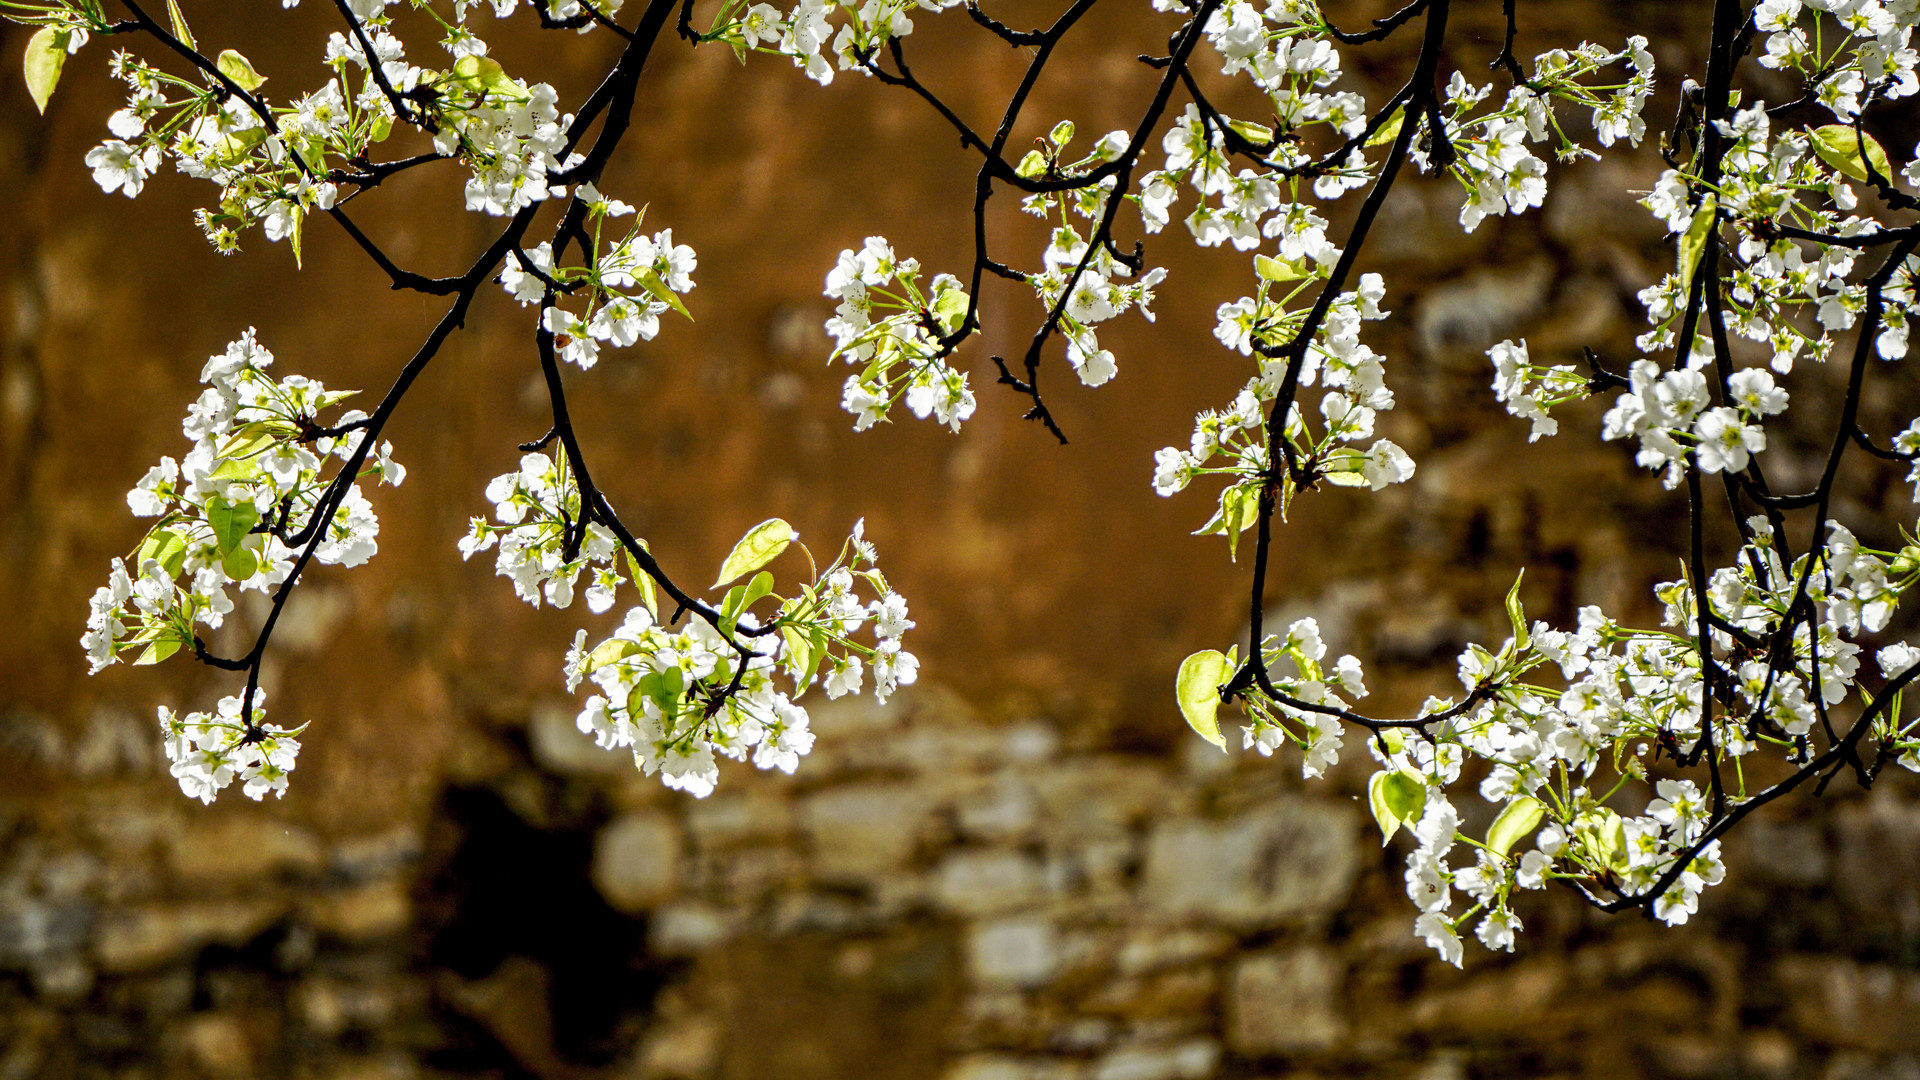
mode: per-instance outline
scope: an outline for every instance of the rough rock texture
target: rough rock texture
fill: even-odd
[[[700,250],[696,324],[570,379],[577,418],[609,492],[675,573],[698,579],[746,525],[776,512],[828,543],[864,514],[890,576],[912,600],[925,679],[893,704],[820,703],[818,749],[793,779],[731,767],[705,802],[666,792],[579,736],[557,672],[581,611],[531,611],[452,547],[483,486],[546,427],[524,312],[489,294],[398,415],[392,436],[412,478],[379,494],[381,553],[364,569],[314,575],[287,612],[267,676],[277,715],[314,725],[289,797],[268,805],[185,802],[160,769],[152,706],[208,704],[231,680],[184,662],[87,678],[74,638],[108,559],[138,539],[120,496],[156,456],[182,449],[177,424],[203,357],[251,323],[287,369],[378,390],[438,309],[385,291],[337,232],[313,229],[302,274],[262,239],[231,261],[206,251],[187,216],[202,188],[166,174],[135,204],[97,192],[79,162],[113,104],[90,46],[39,120],[12,74],[0,79],[0,305],[0,589],[11,633],[0,663],[0,1077],[388,1079],[436,1076],[714,1080],[1200,1080],[1267,1077],[1908,1077],[1920,1072],[1920,804],[1911,785],[1786,802],[1732,843],[1730,878],[1681,931],[1587,912],[1566,895],[1529,896],[1521,951],[1446,968],[1412,938],[1397,865],[1364,820],[1359,762],[1304,784],[1296,761],[1218,754],[1183,731],[1169,693],[1178,657],[1240,633],[1245,575],[1197,527],[1209,495],[1151,496],[1150,451],[1185,439],[1193,411],[1227,399],[1244,368],[1211,339],[1212,305],[1246,291],[1246,257],[1160,237],[1147,250],[1172,268],[1155,323],[1114,326],[1120,377],[1092,393],[1050,368],[1052,404],[1075,443],[1053,447],[990,382],[986,355],[1019,349],[1037,313],[1031,296],[994,285],[973,364],[981,412],[959,439],[912,422],[854,437],[825,356],[819,281],[838,250],[878,231],[938,270],[968,255],[969,161],[920,104],[848,76],[822,92],[782,63],[664,46],[607,186]],[[1395,318],[1373,337],[1402,406],[1382,426],[1421,462],[1414,483],[1375,496],[1335,490],[1301,501],[1276,554],[1269,611],[1317,615],[1333,648],[1363,655],[1381,713],[1448,689],[1448,663],[1466,640],[1501,633],[1500,597],[1523,563],[1529,609],[1562,621],[1584,602],[1645,614],[1646,585],[1672,573],[1674,498],[1593,436],[1599,409],[1571,410],[1561,438],[1535,445],[1488,401],[1486,345],[1525,334],[1538,358],[1628,352],[1638,290],[1672,257],[1624,189],[1648,186],[1659,165],[1648,156],[1560,170],[1543,212],[1460,235],[1448,183],[1410,180],[1390,200],[1367,265],[1388,270]],[[1167,24],[1139,3],[1094,26],[1031,105],[1022,140],[1071,115],[1088,134],[1124,123],[1146,94],[1133,55],[1159,46]],[[458,264],[495,223],[448,211],[445,177],[410,176],[356,211],[402,262],[435,273]],[[1528,4],[1529,41],[1654,35],[1668,90],[1701,62],[1671,43],[1707,4]],[[972,117],[993,111],[1023,56],[947,17],[923,19],[914,65]],[[230,19],[233,44],[286,84],[303,80],[307,32],[329,28],[327,4]],[[511,70],[547,69],[575,101],[612,42],[549,34],[495,50]],[[1896,486],[1869,475],[1848,489],[1839,513],[1875,543],[1913,512]],[[1455,20],[1464,64],[1492,54],[1498,5],[1470,4]],[[1043,239],[1007,202],[991,226],[1012,256]],[[1882,386],[1862,414],[1876,434],[1916,411]],[[1400,78],[1393,48],[1349,66],[1379,88]],[[1787,440],[1783,485],[1814,461],[1812,436]],[[186,3],[203,35],[241,5]],[[1834,394],[1817,370],[1793,385],[1809,404]],[[1384,5],[1338,5],[1355,26]]]

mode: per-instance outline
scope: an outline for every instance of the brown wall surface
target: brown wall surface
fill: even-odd
[[[731,766],[705,802],[665,791],[576,734],[558,667],[576,625],[603,632],[616,617],[531,609],[453,546],[491,478],[548,426],[527,314],[490,287],[389,429],[408,482],[376,493],[381,553],[365,568],[315,571],[292,603],[266,675],[277,720],[313,723],[287,798],[186,802],[159,761],[153,706],[205,707],[234,681],[184,661],[87,677],[78,646],[87,597],[140,532],[121,495],[157,457],[185,450],[177,428],[204,358],[250,324],[287,370],[378,392],[438,315],[440,301],[390,292],[339,231],[315,221],[302,269],[256,234],[233,259],[209,251],[189,216],[210,188],[167,171],[135,203],[99,192],[80,163],[116,102],[99,40],[71,64],[46,118],[36,117],[9,65],[0,100],[0,592],[10,633],[0,656],[0,1077],[943,1078],[947,1080],[1206,1080],[1211,1077],[1920,1076],[1920,806],[1911,783],[1787,802],[1734,843],[1731,876],[1680,931],[1597,915],[1561,895],[1530,898],[1520,951],[1444,967],[1410,935],[1396,849],[1380,850],[1362,804],[1363,759],[1304,784],[1295,761],[1217,754],[1186,733],[1170,696],[1179,657],[1243,634],[1246,572],[1197,528],[1212,492],[1153,496],[1151,451],[1186,441],[1194,411],[1226,402],[1247,368],[1211,338],[1213,306],[1248,290],[1247,254],[1195,251],[1177,225],[1147,248],[1171,272],[1151,326],[1130,315],[1103,329],[1120,376],[1090,392],[1051,359],[1049,399],[1073,443],[1056,447],[991,380],[990,354],[1018,352],[1041,314],[1030,293],[995,283],[985,294],[986,334],[963,350],[981,405],[962,436],[911,420],[854,435],[827,355],[821,283],[837,252],[879,232],[934,272],[965,266],[973,161],[917,99],[847,74],[821,90],[781,60],[664,42],[643,81],[635,126],[602,186],[699,251],[695,318],[568,381],[587,452],[611,498],[677,577],[696,580],[748,525],[776,514],[829,544],[863,515],[889,576],[912,603],[923,681],[889,707],[818,703],[819,747],[792,779]],[[1400,403],[1382,428],[1420,461],[1414,482],[1376,495],[1333,489],[1302,500],[1275,550],[1269,611],[1318,615],[1332,649],[1361,655],[1382,714],[1447,691],[1462,644],[1502,634],[1501,596],[1524,564],[1528,609],[1562,622],[1588,602],[1648,618],[1647,585],[1671,575],[1683,506],[1596,434],[1602,402],[1569,412],[1559,438],[1536,444],[1487,395],[1489,343],[1525,335],[1538,358],[1628,354],[1640,318],[1633,295],[1667,265],[1659,227],[1623,193],[1658,176],[1652,152],[1561,168],[1544,210],[1461,235],[1450,181],[1405,180],[1362,264],[1387,272],[1393,318],[1369,331]],[[1134,122],[1151,86],[1135,55],[1162,46],[1170,22],[1137,3],[1097,10],[1030,105],[1016,142],[1072,117],[1085,137]],[[458,210],[456,175],[417,171],[353,203],[357,219],[405,265],[434,274],[464,267],[498,223]],[[1523,7],[1526,46],[1650,34],[1663,69],[1650,127],[1670,111],[1711,4],[1572,1]],[[997,113],[1025,58],[954,14],[921,17],[908,49],[916,71],[979,123]],[[188,0],[203,41],[240,48],[288,94],[309,80],[331,9]],[[525,13],[490,39],[511,73],[540,73],[576,102],[614,54],[609,35],[538,34]],[[1896,477],[1870,473],[1849,486],[1838,515],[1878,541],[1913,513]],[[1498,4],[1456,4],[1457,62],[1477,67],[1498,49]],[[1044,238],[1003,193],[990,225],[1003,259],[1028,266]],[[1347,62],[1374,98],[1405,76],[1396,42]],[[1781,438],[1783,484],[1814,462],[1812,429]],[[1868,399],[1873,431],[1912,414],[1891,391]],[[1812,371],[1794,385],[1797,407],[1834,397],[1832,381]],[[1051,10],[1025,1],[995,12],[1019,25]],[[1385,5],[1329,4],[1351,26]]]

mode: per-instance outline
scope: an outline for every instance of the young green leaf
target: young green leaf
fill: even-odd
[[[642,602],[657,622],[659,616],[658,602],[653,580],[642,568],[632,552],[623,548],[628,570],[631,578],[641,593]],[[647,550],[646,541],[639,541],[643,550]]]
[[[222,568],[228,577],[236,581],[244,581],[250,578],[258,571],[259,563],[258,557],[251,549],[244,547],[237,547],[224,555],[222,561]]]
[[[1181,710],[1190,726],[1203,738],[1225,751],[1226,743],[1218,728],[1217,711],[1220,704],[1219,688],[1231,675],[1225,656],[1216,650],[1205,650],[1188,656],[1179,667],[1176,680],[1176,696]]]
[[[589,653],[584,667],[588,673],[642,651],[642,647],[639,643],[623,639],[615,638],[602,643]]]
[[[148,560],[157,560],[169,577],[177,576],[183,567],[186,553],[185,541],[180,534],[171,529],[156,529],[148,534],[135,555],[133,572],[137,577]]]
[[[170,631],[154,639],[133,663],[134,667],[156,664],[166,659],[178,651],[182,643],[177,633]]]
[[[1544,816],[1546,807],[1540,800],[1529,796],[1521,796],[1511,801],[1495,819],[1488,831],[1486,844],[1494,853],[1504,857],[1519,840],[1533,832],[1538,827]]]
[[[1687,232],[1683,235],[1679,243],[1677,272],[1679,281],[1680,293],[1683,298],[1688,295],[1693,277],[1701,261],[1707,244],[1717,221],[1717,196],[1709,192],[1703,200],[1691,219]]]
[[[186,22],[177,0],[167,0],[168,11],[173,34],[176,39],[190,50],[197,51],[197,43]]]
[[[206,502],[207,519],[214,532],[217,551],[224,557],[234,551],[242,542],[259,519],[258,511],[251,502],[230,503],[223,497],[214,494]]]
[[[1063,148],[1073,140],[1075,133],[1075,126],[1071,120],[1061,120],[1050,132],[1048,138],[1053,145],[1059,148]]]
[[[654,271],[646,270],[636,275],[636,279],[650,295],[666,304],[691,322],[693,317],[677,295],[670,290]]]
[[[933,312],[945,333],[951,334],[957,329],[969,306],[968,297],[962,292],[955,289],[940,293],[932,306]]]
[[[763,570],[754,576],[745,587],[743,598],[737,611],[745,611],[759,600],[771,594],[774,581],[772,573]]]
[[[1311,276],[1313,272],[1304,258],[1292,261],[1277,259],[1263,255],[1256,255],[1254,261],[1257,275],[1263,280],[1273,282],[1299,280]]]
[[[810,641],[807,634],[795,626],[781,626],[781,634],[788,651],[788,662],[795,671],[811,672],[810,655]]]
[[[1516,651],[1524,651],[1530,646],[1530,636],[1519,594],[1524,573],[1523,567],[1506,597],[1505,606],[1512,627]]]
[[[1405,111],[1403,107],[1396,107],[1393,112],[1365,141],[1364,146],[1370,148],[1389,144],[1398,136],[1405,119]]]
[[[1426,798],[1426,785],[1421,778],[1403,770],[1395,769],[1376,772],[1369,782],[1368,789],[1370,809],[1382,834],[1382,847],[1386,845],[1402,826],[1411,827],[1423,814]]]
[[[1257,145],[1266,145],[1273,137],[1272,129],[1264,125],[1242,120],[1230,120],[1227,125],[1240,136]]]
[[[67,57],[68,31],[51,26],[44,26],[28,39],[24,59],[24,74],[30,97],[43,115],[60,77]]]
[[[1844,124],[1832,124],[1813,129],[1810,133],[1815,152],[1829,167],[1859,182],[1872,183],[1866,166],[1870,165],[1882,183],[1891,183],[1894,175],[1884,149],[1873,137]]]
[[[251,92],[267,81],[266,77],[259,74],[244,55],[235,50],[228,49],[220,53],[216,61],[216,68],[223,75],[244,90]]]
[[[792,541],[798,538],[798,533],[784,520],[774,517],[750,529],[736,544],[723,562],[717,579],[711,589],[727,585],[748,573],[759,569],[783,552]]]

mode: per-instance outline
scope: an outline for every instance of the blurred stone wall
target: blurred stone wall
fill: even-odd
[[[1920,807],[1911,784],[1787,803],[1740,834],[1728,882],[1681,931],[1596,915],[1561,895],[1529,897],[1520,951],[1446,968],[1412,938],[1396,848],[1380,849],[1365,818],[1360,761],[1307,785],[1293,761],[1218,754],[1185,733],[1169,694],[1177,659],[1240,632],[1246,573],[1189,531],[1206,518],[1208,493],[1153,497],[1151,450],[1185,440],[1193,411],[1227,400],[1245,368],[1210,337],[1213,304],[1246,291],[1246,257],[1159,237],[1148,252],[1172,270],[1152,326],[1129,316],[1108,334],[1121,375],[1096,393],[1049,369],[1050,401],[1074,442],[1055,447],[990,380],[985,355],[1019,351],[1040,313],[1029,294],[993,285],[984,340],[966,347],[982,404],[964,436],[910,422],[854,436],[826,356],[820,281],[839,249],[881,232],[936,272],[970,254],[971,161],[921,104],[850,76],[821,91],[780,61],[665,45],[643,82],[641,114],[605,185],[700,251],[693,324],[569,378],[576,416],[604,486],[673,573],[697,580],[747,525],[776,513],[828,544],[864,514],[889,576],[913,602],[923,682],[888,706],[818,703],[819,748],[793,779],[731,767],[705,802],[666,792],[574,731],[559,658],[585,611],[533,611],[452,548],[485,483],[547,426],[525,313],[490,291],[399,412],[391,433],[409,482],[377,493],[382,551],[366,568],[315,572],[288,610],[266,678],[277,718],[314,724],[289,796],[270,804],[186,802],[160,766],[153,705],[204,706],[234,684],[185,662],[88,678],[77,645],[87,595],[139,534],[120,497],[158,455],[184,450],[176,426],[204,357],[251,324],[285,369],[377,393],[438,314],[437,301],[388,293],[340,235],[316,226],[303,272],[263,239],[232,260],[206,250],[188,216],[204,189],[166,174],[135,204],[97,191],[79,161],[115,103],[98,42],[72,64],[48,118],[35,117],[15,76],[0,77],[0,298],[0,589],[11,633],[0,659],[0,1079],[96,1077],[1169,1080],[1299,1077],[1920,1077]],[[1398,187],[1365,263],[1388,272],[1394,317],[1373,336],[1401,405],[1382,426],[1421,462],[1415,482],[1374,496],[1332,490],[1302,501],[1276,549],[1270,611],[1318,615],[1331,646],[1366,658],[1380,713],[1446,690],[1462,643],[1501,633],[1500,597],[1524,563],[1529,610],[1563,621],[1585,602],[1642,614],[1647,584],[1672,574],[1678,505],[1575,410],[1560,438],[1535,445],[1487,399],[1486,345],[1525,334],[1539,358],[1629,350],[1638,290],[1671,258],[1651,220],[1622,194],[1658,174],[1651,156],[1561,170],[1544,211],[1461,235],[1446,182]],[[1151,91],[1133,57],[1164,41],[1166,19],[1128,5],[1097,13],[1029,109],[1022,140],[1069,116],[1089,135],[1128,123]],[[413,174],[354,204],[355,216],[405,264],[432,273],[462,267],[496,223],[448,210],[454,178]],[[1652,34],[1668,88],[1688,71],[1709,4],[1575,1],[1523,7],[1532,43]],[[952,17],[921,19],[914,67],[970,117],[990,117],[1025,58]],[[301,88],[329,12],[186,2],[203,41],[243,49],[280,87]],[[606,36],[535,35],[520,21],[495,47],[510,71],[545,72],[575,101],[611,58]],[[1859,476],[1838,511],[1876,542],[1913,513],[1894,476]],[[999,251],[1018,265],[1043,239],[1007,198],[990,223]],[[1497,4],[1455,16],[1463,65],[1497,49]],[[1347,60],[1376,94],[1404,76],[1399,46]],[[1784,436],[1783,484],[1811,466],[1819,433]],[[1873,429],[1913,413],[1890,388],[1865,406]],[[1810,406],[1838,392],[1815,371],[1792,388]],[[1354,25],[1384,7],[1333,4]]]

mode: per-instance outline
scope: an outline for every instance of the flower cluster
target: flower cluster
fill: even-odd
[[[621,548],[612,531],[583,515],[580,492],[564,456],[535,452],[524,455],[518,470],[495,477],[485,488],[486,499],[494,505],[495,523],[478,516],[471,519],[468,533],[457,545],[464,561],[498,544],[496,574],[510,578],[518,595],[537,608],[544,599],[557,608],[570,607],[581,572],[592,571],[585,595],[589,609],[597,614],[613,607],[617,587],[624,582],[614,560]],[[643,590],[649,585],[645,575],[634,575]]]
[[[915,28],[910,14],[915,8],[936,13],[955,7],[961,0],[863,0],[860,4],[829,0],[801,0],[785,12],[768,3],[726,0],[701,40],[726,42],[743,61],[749,50],[787,56],[813,80],[824,86],[831,83],[837,71],[854,70],[869,75],[868,62],[875,52],[894,39],[907,37]]]
[[[1762,66],[1799,73],[1810,85],[1813,99],[1844,122],[1857,115],[1872,97],[1895,99],[1912,95],[1920,86],[1915,70],[1920,58],[1909,42],[1918,14],[1910,4],[1862,0],[1761,0],[1753,10],[1753,27],[1767,35],[1764,54],[1758,59]],[[1840,33],[1838,46],[1824,34],[1823,13]],[[1812,20],[1803,18],[1809,9],[1816,15]]]
[[[1553,141],[1556,156],[1562,161],[1598,156],[1566,135],[1553,106],[1560,100],[1589,109],[1596,139],[1602,147],[1623,140],[1637,146],[1646,131],[1641,114],[1652,90],[1654,65],[1645,37],[1633,36],[1619,52],[1586,42],[1572,51],[1556,49],[1535,58],[1533,77],[1511,90],[1500,109],[1475,114],[1471,111],[1491,95],[1492,85],[1475,86],[1455,71],[1445,91],[1446,103],[1440,114],[1452,148],[1444,165],[1468,193],[1459,217],[1462,228],[1470,233],[1488,216],[1502,216],[1540,206],[1547,192],[1546,164],[1527,144]],[[1579,81],[1624,60],[1633,70],[1626,82],[1600,86]],[[1433,165],[1431,152],[1415,151],[1414,159],[1423,169]]]
[[[265,690],[254,689],[252,716],[241,718],[242,700],[237,695],[220,699],[213,714],[194,712],[179,716],[163,705],[158,711],[163,744],[170,770],[185,794],[209,804],[237,778],[245,795],[257,801],[270,791],[283,798],[301,746],[297,738],[304,729],[287,730],[263,724]]]
[[[581,184],[574,193],[592,233],[593,266],[555,267],[552,245],[545,241],[527,253],[508,252],[499,280],[504,289],[522,305],[542,303],[542,326],[553,336],[557,357],[587,370],[597,362],[601,342],[623,348],[652,339],[659,331],[659,317],[671,309],[691,318],[679,296],[693,289],[697,257],[692,247],[674,242],[671,228],[649,236],[641,234],[639,217],[620,240],[609,242],[601,253],[601,232],[607,220],[636,213],[630,204],[602,195],[592,184]],[[560,290],[585,299],[585,309],[577,312],[558,306],[551,296]]]
[[[1497,343],[1487,353],[1495,368],[1493,389],[1496,400],[1504,403],[1509,413],[1532,422],[1529,442],[1558,433],[1558,421],[1548,413],[1553,406],[1586,397],[1590,384],[1569,365],[1537,365],[1531,362],[1525,339],[1516,343],[1510,340]]]
[[[378,520],[356,483],[338,473],[322,478],[329,455],[360,469],[356,479],[372,475],[398,486],[406,470],[391,458],[391,443],[362,448],[366,415],[349,410],[324,427],[318,417],[354,392],[326,390],[320,383],[295,375],[276,380],[265,373],[274,359],[249,330],[222,354],[210,358],[201,375],[208,387],[189,410],[182,429],[195,446],[181,461],[166,456],[126,495],[130,509],[138,516],[158,518],[129,561],[112,560],[108,583],[94,593],[82,642],[96,674],[128,650],[140,650],[135,665],[159,663],[185,647],[202,652],[197,627],[219,628],[234,605],[228,589],[276,591],[292,572],[303,537],[318,562],[351,566],[363,563],[377,551]],[[262,691],[253,690],[251,717],[240,718],[241,698],[223,698],[214,714],[160,712],[172,772],[187,794],[209,802],[238,775],[249,797],[283,792],[299,746],[294,731],[263,726]]]
[[[391,138],[396,123],[411,125],[432,136],[435,157],[460,160],[470,169],[464,196],[468,209],[502,216],[567,191],[557,180],[582,159],[569,148],[572,117],[559,112],[555,90],[545,83],[530,84],[507,75],[464,21],[472,3],[456,0],[449,19],[424,2],[412,4],[440,26],[453,63],[445,70],[411,63],[381,0],[351,3],[355,26],[330,35],[322,61],[331,73],[324,84],[280,106],[259,95],[266,78],[238,51],[219,54],[218,75],[195,80],[176,76],[123,52],[115,55],[111,72],[128,86],[128,104],[109,119],[110,138],[87,153],[86,161],[101,188],[134,197],[169,158],[186,175],[212,182],[221,189],[217,202],[196,214],[210,242],[223,253],[238,251],[241,233],[256,224],[270,241],[288,240],[298,259],[305,216],[335,207],[341,183],[376,184],[381,176],[364,172],[371,149]],[[65,0],[46,15],[66,26],[66,47],[74,50],[107,24],[92,7]],[[584,15],[578,3],[556,0],[548,5],[551,18],[572,19]],[[493,0],[495,15],[511,15],[515,0]],[[191,45],[183,19],[173,27]],[[597,5],[602,16],[620,5]]]
[[[228,588],[269,593],[288,577],[297,554],[291,539],[311,532],[315,561],[356,567],[377,551],[378,520],[355,480],[371,475],[396,486],[405,479],[405,468],[392,460],[390,442],[362,449],[364,413],[342,412],[329,427],[318,416],[351,395],[297,375],[277,380],[266,374],[274,359],[249,330],[206,364],[201,377],[208,387],[189,409],[182,430],[194,447],[180,460],[165,456],[127,494],[128,507],[138,516],[158,518],[129,560],[114,559],[108,581],[91,600],[87,632],[81,640],[95,673],[116,661],[116,654],[139,648],[136,664],[154,664],[196,643],[196,625],[217,629],[234,606]],[[358,477],[323,476],[328,456],[361,466]]]
[[[1643,359],[1635,362],[1629,372],[1630,389],[1620,395],[1604,420],[1604,439],[1638,438],[1641,447],[1635,460],[1649,469],[1664,469],[1663,483],[1669,488],[1679,485],[1690,461],[1704,473],[1744,471],[1752,455],[1766,448],[1763,418],[1784,412],[1789,394],[1776,386],[1772,373],[1763,369],[1743,369],[1729,376],[1726,389],[1728,405],[1711,406],[1707,377],[1702,371],[1684,368],[1663,372],[1655,362]]]
[[[1336,713],[1367,694],[1361,664],[1353,655],[1343,655],[1331,667],[1322,667],[1327,652],[1316,621],[1310,617],[1294,621],[1284,638],[1269,634],[1261,645],[1272,688],[1279,696],[1270,695],[1264,687],[1250,688],[1245,697],[1249,723],[1244,730],[1244,746],[1268,757],[1289,743],[1301,750],[1303,776],[1316,779],[1338,762],[1346,729]],[[1295,672],[1290,676],[1272,667],[1285,661]],[[1237,647],[1226,655],[1229,668],[1237,665]]]
[[[677,632],[662,624],[652,606],[634,606],[611,637],[589,647],[585,629],[578,632],[564,669],[570,691],[584,679],[596,688],[577,717],[578,727],[606,749],[630,749],[638,768],[669,786],[704,798],[718,782],[718,757],[752,761],[756,767],[792,773],[814,744],[807,711],[795,701],[817,680],[830,699],[861,691],[864,659],[873,674],[873,693],[878,702],[917,678],[917,659],[901,649],[901,639],[912,626],[904,599],[890,589],[874,564],[875,552],[858,523],[835,563],[789,599],[773,595],[773,574],[758,569],[796,538],[786,523],[776,519],[748,532],[722,567],[722,579],[754,573],[752,580],[729,589],[713,620],[695,618]],[[876,598],[863,604],[854,593],[861,581],[871,586]],[[781,674],[791,679],[792,694],[775,688]],[[854,640],[861,628],[872,630],[872,645]],[[765,621],[751,609],[764,601],[771,609]]]
[[[1059,307],[1058,327],[1067,341],[1066,355],[1070,366],[1086,386],[1101,386],[1117,373],[1113,353],[1101,347],[1094,327],[1135,307],[1151,322],[1153,291],[1167,276],[1164,268],[1149,269],[1134,282],[1121,281],[1137,271],[1118,258],[1110,244],[1090,249],[1087,239],[1070,219],[1070,212],[1091,221],[1103,221],[1114,182],[1111,178],[1072,190],[1032,195],[1022,203],[1024,210],[1055,225],[1042,255],[1043,271],[1026,277],[1049,312]],[[1064,120],[1052,129],[1042,147],[1028,153],[1016,170],[1023,175],[1059,178],[1083,177],[1121,155],[1130,143],[1125,131],[1114,131],[1101,138],[1087,155],[1074,162],[1063,161],[1063,152],[1074,137],[1074,124]]]
[[[1384,283],[1378,274],[1362,274],[1359,290],[1341,293],[1328,307],[1299,364],[1298,387],[1324,384],[1320,429],[1316,434],[1296,407],[1289,411],[1278,447],[1271,440],[1267,415],[1286,381],[1288,360],[1279,343],[1290,341],[1308,319],[1308,310],[1289,307],[1320,277],[1320,272],[1258,255],[1255,266],[1262,283],[1255,295],[1220,307],[1216,337],[1244,355],[1258,355],[1259,369],[1227,409],[1200,413],[1186,451],[1173,446],[1157,451],[1153,485],[1158,494],[1171,497],[1200,475],[1224,475],[1231,480],[1220,496],[1218,510],[1199,532],[1223,534],[1236,553],[1239,534],[1257,521],[1260,495],[1276,453],[1290,466],[1281,473],[1282,506],[1298,491],[1304,476],[1341,486],[1364,486],[1374,490],[1409,480],[1416,468],[1411,458],[1391,440],[1373,437],[1377,412],[1393,408],[1393,393],[1385,387],[1383,359],[1359,340],[1361,322],[1383,319]],[[1346,444],[1372,440],[1364,449]]]
[[[977,406],[966,376],[946,363],[953,345],[976,329],[965,323],[970,304],[962,283],[952,275],[938,274],[924,293],[918,284],[920,266],[916,259],[898,259],[884,237],[868,237],[861,251],[844,250],[827,278],[824,294],[840,303],[825,328],[837,343],[832,355],[861,368],[845,382],[841,405],[856,417],[855,430],[864,430],[887,417],[892,406],[903,398],[914,415],[923,419],[930,415],[956,432]]]

